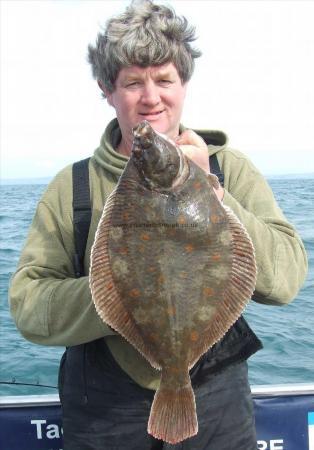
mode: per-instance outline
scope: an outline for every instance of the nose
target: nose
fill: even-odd
[[[160,95],[158,86],[153,82],[147,82],[143,87],[142,93],[141,100],[144,105],[152,106],[157,105],[160,101]]]

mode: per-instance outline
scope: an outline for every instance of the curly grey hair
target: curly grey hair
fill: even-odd
[[[191,47],[190,42],[195,40],[195,28],[188,25],[186,18],[177,16],[172,8],[167,6],[154,4],[152,0],[133,0],[131,5],[127,7],[124,13],[112,18],[107,22],[103,34],[99,33],[97,38],[95,47],[88,45],[88,60],[91,65],[94,78],[100,81],[109,92],[114,92],[116,78],[122,68],[134,65],[145,67],[164,64],[170,62],[174,64],[183,83],[188,81],[191,77],[194,69],[194,59],[201,56],[201,52]]]

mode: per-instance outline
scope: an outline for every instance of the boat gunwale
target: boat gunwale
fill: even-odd
[[[299,383],[295,384],[262,385],[255,385],[251,386],[251,390],[253,398],[285,396],[297,396],[314,395],[314,383]],[[22,407],[36,407],[59,406],[60,404],[59,394],[42,394],[40,395],[5,396],[0,396],[0,409]]]

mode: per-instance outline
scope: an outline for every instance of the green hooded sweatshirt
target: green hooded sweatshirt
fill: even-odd
[[[88,276],[76,279],[74,274],[73,259],[74,252],[72,198],[72,166],[68,166],[55,177],[40,200],[16,272],[11,281],[10,294],[11,311],[17,327],[26,339],[38,344],[68,346],[76,345],[104,337],[118,364],[141,386],[154,389],[158,387],[160,374],[125,340],[102,322],[97,314],[91,298]],[[303,245],[294,228],[289,224],[275,201],[272,191],[263,177],[243,153],[227,148],[227,136],[220,131],[198,131],[208,142],[209,154],[217,153],[217,157],[225,178],[225,192],[223,203],[231,208],[246,228],[255,246],[258,274],[254,300],[261,303],[276,305],[283,305],[291,302],[304,282],[307,271],[307,259]],[[100,143],[89,163],[92,217],[85,257],[85,274],[89,272],[90,252],[96,230],[106,199],[116,184],[128,159],[114,150],[122,137],[116,118],[107,127]]]

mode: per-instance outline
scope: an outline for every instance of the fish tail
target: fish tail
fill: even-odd
[[[171,444],[175,444],[197,434],[198,430],[198,424],[196,412],[195,396],[191,384],[189,376],[188,381],[181,387],[172,389],[168,386],[164,386],[162,380],[160,387],[156,392],[151,409],[148,425],[148,433],[155,437]]]

